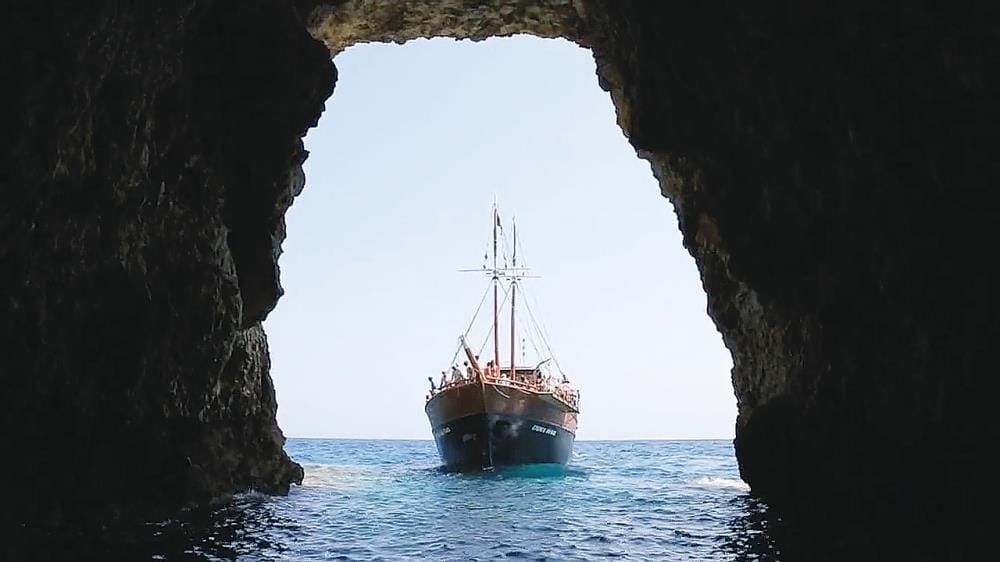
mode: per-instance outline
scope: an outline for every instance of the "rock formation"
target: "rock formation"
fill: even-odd
[[[65,1],[3,8],[6,101],[3,108],[2,193],[0,242],[0,410],[6,451],[1,469],[9,500],[3,517],[59,525],[153,513],[188,503],[211,501],[243,489],[282,492],[303,473],[284,453],[261,321],[280,293],[276,260],[284,233],[283,213],[303,185],[301,136],[315,123],[335,80],[327,52],[308,35],[292,11],[277,2],[243,2],[228,7],[215,2],[142,3]]]
[[[609,0],[478,2],[335,2],[255,0],[228,6],[205,0],[166,7],[58,2],[12,10],[3,20],[13,97],[4,107],[0,221],[0,375],[9,460],[2,474],[19,498],[56,523],[87,502],[114,512],[212,499],[247,487],[280,492],[302,472],[282,454],[261,320],[279,296],[276,261],[283,235],[283,213],[303,184],[301,135],[315,122],[336,78],[327,55],[359,42],[446,36],[475,39],[524,32],[573,40],[594,50],[600,83],[615,100],[619,123],[674,205],[686,246],[698,263],[714,320],[734,358],[733,381],[739,405],[736,448],[743,477],[788,523],[844,551],[966,556],[990,532],[992,492],[984,491],[990,446],[1000,432],[990,408],[997,384],[986,358],[994,332],[990,232],[998,217],[988,195],[1000,176],[991,148],[996,145],[998,36],[993,6],[856,5],[628,2]]]

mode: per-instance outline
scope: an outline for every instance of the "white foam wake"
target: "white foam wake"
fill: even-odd
[[[691,485],[699,487],[717,489],[728,489],[742,491],[749,491],[749,485],[737,478],[707,477],[701,477],[691,482]]]
[[[376,479],[372,471],[365,467],[319,464],[303,464],[304,474],[303,487],[330,488],[344,490],[354,490],[367,487]]]

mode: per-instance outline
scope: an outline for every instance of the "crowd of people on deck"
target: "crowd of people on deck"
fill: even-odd
[[[576,404],[579,396],[578,391],[574,391],[570,386],[569,381],[564,373],[559,381],[549,375],[545,375],[539,370],[515,369],[513,375],[510,369],[503,371],[495,361],[489,360],[480,372],[486,381],[525,387],[530,390],[544,392],[551,392],[564,401],[572,405]],[[477,372],[466,360],[461,368],[456,365],[451,365],[450,370],[442,371],[439,383],[435,385],[433,378],[428,376],[431,388],[430,392],[427,396],[428,400],[437,393],[449,387],[470,382],[478,381]]]

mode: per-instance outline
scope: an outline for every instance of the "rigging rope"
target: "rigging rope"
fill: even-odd
[[[524,284],[519,283],[524,304],[529,314],[531,330],[524,330],[529,335],[527,339],[536,354],[543,355],[535,336],[539,337],[550,357],[538,365],[543,364],[551,360],[560,374],[565,375],[548,341],[547,330],[544,325],[534,314],[530,303],[534,302],[533,296],[529,296]],[[517,239],[509,240],[505,231],[501,226],[498,238],[500,254],[498,256],[506,269],[513,254],[512,249],[517,252],[520,264],[518,268],[526,268],[528,262],[523,258],[523,247]],[[506,286],[499,280],[491,280],[462,338],[467,338],[493,286],[493,282],[499,283],[504,292],[503,299],[499,306],[501,310],[509,299],[511,285]],[[491,323],[484,340],[477,353],[481,355],[489,342],[496,326]],[[461,340],[452,360],[453,365],[462,350]],[[489,259],[489,245],[484,256],[484,261]],[[488,265],[483,264],[486,270]]]
[[[466,339],[484,303],[487,298],[492,287],[492,281],[487,287],[475,312],[469,324],[462,337]],[[451,366],[455,364],[458,357],[462,350],[461,340],[460,338],[459,346],[455,353],[451,362]]]
[[[543,354],[541,348],[536,339],[536,335],[538,332],[538,327],[532,322],[528,324],[530,329],[524,332],[528,335],[527,339],[537,356],[541,357]],[[523,285],[522,290],[523,292]]]
[[[529,296],[524,284],[518,283],[524,300],[525,308],[528,310],[531,321],[531,326],[534,330],[528,330],[529,340],[535,352],[540,356],[543,354],[534,336],[537,335],[541,340],[547,352],[549,357],[555,365],[559,373],[566,376],[560,365],[548,342],[547,329],[541,321],[534,316],[530,303],[535,301],[533,296]],[[511,244],[518,253],[520,267],[527,268],[529,262],[524,257],[523,245],[516,239],[509,241],[502,230],[501,233],[501,241],[505,260],[511,251]]]
[[[482,298],[467,328],[463,334],[464,337],[467,337],[484,303],[487,298],[492,287],[492,282],[487,285]]]
[[[543,355],[541,348],[537,343],[533,334],[530,331],[528,340],[531,345],[533,350],[537,357],[542,357]]]
[[[486,337],[483,343],[478,350],[477,355],[481,355],[483,351],[488,343],[493,332],[494,327],[492,324],[486,335]],[[509,295],[509,289],[504,289],[504,297],[497,308],[502,309],[506,303]],[[502,283],[499,287],[503,288]],[[500,358],[495,358],[498,360]]]
[[[535,353],[539,356],[543,355],[541,347],[536,339],[536,334],[539,338],[545,340],[536,322],[535,323],[533,317],[529,327],[533,330],[526,330],[528,337],[528,341],[531,345]],[[514,251],[518,252],[520,266],[526,270],[528,269],[528,261],[524,257],[523,245],[515,238],[512,243]],[[504,250],[509,252],[512,249],[507,244],[508,240],[504,236]],[[524,284],[519,284],[522,290],[522,294],[527,295]],[[527,299],[525,303],[527,307]]]
[[[527,291],[522,288],[522,293],[524,296],[525,306],[533,323],[535,323],[545,347],[557,368],[560,374],[566,376],[552,350],[547,340],[545,326],[535,318],[529,301],[534,299],[533,297],[529,298]]]

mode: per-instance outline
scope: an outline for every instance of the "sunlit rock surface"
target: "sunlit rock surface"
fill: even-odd
[[[527,2],[283,2],[259,0],[226,7],[205,1],[168,9],[55,3],[5,17],[7,52],[12,53],[13,101],[4,108],[3,196],[0,212],[0,335],[3,339],[3,420],[18,461],[4,464],[5,477],[47,514],[84,499],[100,506],[202,500],[252,486],[279,492],[299,475],[281,452],[260,321],[280,294],[276,266],[285,210],[302,183],[300,137],[317,117],[335,79],[327,56],[357,43],[443,36],[475,39],[518,33],[567,38],[594,49],[600,83],[614,99],[619,123],[674,205],[686,245],[699,266],[713,317],[734,357],[733,382],[739,405],[736,446],[744,479],[790,524],[817,534],[834,549],[963,556],[990,532],[994,502],[988,459],[1000,428],[992,416],[996,368],[987,363],[995,322],[991,260],[997,215],[989,190],[997,184],[997,18],[993,8],[787,4],[627,2],[590,0]]]
[[[349,0],[331,3],[299,2],[302,12],[308,14],[306,22],[313,36],[322,41],[335,54],[354,44],[376,42],[402,43],[416,38],[447,37],[479,40],[522,33],[551,38],[561,37],[579,41],[584,37],[582,32],[584,3],[578,0],[514,0],[499,2],[471,2],[460,0],[432,0],[413,2],[396,2],[384,0]]]

